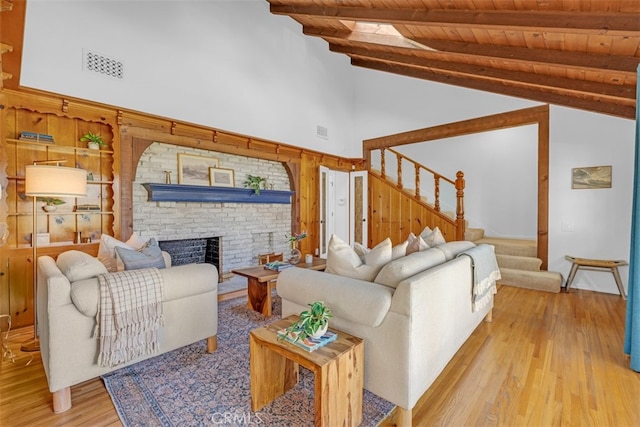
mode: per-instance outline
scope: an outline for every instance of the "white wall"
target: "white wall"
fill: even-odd
[[[360,144],[353,137],[353,72],[345,55],[330,54],[324,41],[303,35],[300,25],[288,17],[271,15],[267,1],[105,1],[28,0],[21,85],[27,86],[235,132],[349,157],[358,156]],[[82,49],[88,49],[124,63],[124,79],[115,79],[82,69]],[[328,129],[329,141],[316,137],[318,124]]]
[[[302,35],[300,26],[288,17],[270,15],[267,1],[184,1],[178,2],[29,0],[28,5],[21,85],[27,86],[219,128],[348,157],[361,156],[361,140],[399,132],[530,107],[539,103],[351,67],[346,56],[330,53],[324,41]],[[629,259],[634,121],[556,107],[551,109],[551,130],[549,268],[567,275],[570,265],[562,257],[567,254],[585,257]],[[613,168],[613,188],[608,190],[571,190],[569,180],[571,167],[611,164]],[[116,82],[81,70],[81,55],[84,47],[125,62],[125,79]],[[616,293],[610,273],[585,272],[577,275],[575,286]],[[329,142],[316,137],[316,125],[328,127]],[[480,223],[489,221],[467,207],[467,215]],[[561,232],[562,221],[573,223],[574,232]],[[504,217],[504,229],[518,229],[519,225]],[[480,153],[478,161],[491,167],[491,157]],[[86,23],[99,23],[99,29],[90,29]],[[536,194],[533,186],[523,194]],[[507,139],[519,139],[518,132]],[[627,270],[621,270],[626,284]],[[468,181],[468,189],[477,185]]]
[[[634,140],[634,121],[567,108],[553,106],[550,111],[549,242],[549,269],[560,272],[567,278],[571,266],[564,255],[603,259],[629,259],[633,176]],[[400,151],[409,153],[426,166],[431,166],[431,158],[443,163],[442,172],[450,176],[459,168],[466,172],[467,197],[464,209],[472,225],[488,224],[496,234],[530,235],[531,217],[522,210],[530,206],[532,214],[536,207],[537,181],[514,174],[520,168],[529,174],[538,173],[526,162],[534,162],[532,147],[526,143],[523,150],[509,153],[513,158],[513,165],[495,166],[496,150],[507,149],[511,141],[531,141],[531,125],[496,133],[488,133],[404,147]],[[356,105],[357,138],[365,139],[533,106],[537,103],[360,69],[357,76],[358,87]],[[520,204],[518,217],[496,213],[505,206],[494,200],[495,206],[480,206],[474,192],[481,191],[483,196],[487,194],[485,182],[501,175],[523,178],[515,185],[511,178],[493,191],[505,193],[516,187],[520,189],[516,202]],[[589,190],[571,190],[571,169],[575,167],[613,165],[613,184],[611,189]],[[612,274],[605,272],[579,270],[572,287],[618,293]],[[473,158],[487,169],[478,187],[474,177],[480,173],[470,162]],[[621,266],[620,271],[626,289],[629,269]],[[562,231],[562,222],[573,225],[574,232]],[[459,164],[452,160],[461,154],[462,158]],[[493,214],[503,222],[495,223]],[[444,150],[450,143],[451,151]]]

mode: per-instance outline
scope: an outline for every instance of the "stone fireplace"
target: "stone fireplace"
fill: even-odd
[[[281,162],[154,142],[144,152],[139,160],[133,185],[132,203],[133,229],[144,237],[155,237],[161,246],[167,242],[208,239],[215,235],[218,241],[219,273],[223,279],[233,269],[254,265],[258,264],[258,253],[285,252],[289,248],[287,236],[291,234],[292,212],[290,204],[198,202],[149,201],[147,192],[142,183],[165,183],[168,170],[174,184],[178,184],[177,153],[183,153],[219,159],[220,168],[233,169],[235,177],[235,187],[242,188],[246,175],[258,175],[266,178],[268,187],[277,190],[291,190],[289,175]],[[171,254],[175,265],[177,256],[166,250]]]
[[[160,248],[170,254],[174,266],[192,263],[209,263],[215,265],[218,271],[220,281],[222,277],[222,249],[220,243],[220,237],[206,237],[202,238],[196,238],[158,241]]]

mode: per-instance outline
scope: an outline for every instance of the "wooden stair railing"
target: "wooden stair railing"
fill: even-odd
[[[452,235],[446,236],[451,240],[463,240],[465,232],[464,205],[464,195],[465,183],[463,171],[458,171],[455,180],[450,179],[402,154],[390,148],[380,148],[374,151],[380,151],[380,172],[376,171],[371,163],[372,153],[369,153],[367,167],[370,174],[380,178],[403,193],[411,196],[414,201],[424,208],[432,212],[436,219],[430,224],[419,224],[423,227],[428,225],[432,228],[439,225],[441,230],[453,227]],[[441,211],[441,185],[450,186],[455,192],[455,220]],[[421,193],[421,177],[422,171],[433,176],[433,202],[427,202]],[[414,182],[414,189],[408,190],[403,182],[403,162],[408,162],[413,170]],[[396,158],[396,178],[395,182],[387,171],[386,158],[388,153]],[[410,230],[414,232],[422,230]],[[449,226],[443,228],[445,224]],[[406,214],[401,216],[406,217]]]

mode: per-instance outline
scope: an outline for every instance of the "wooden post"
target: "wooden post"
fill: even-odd
[[[465,185],[464,174],[461,170],[456,173],[456,180],[455,184],[456,192],[457,203],[456,214],[456,221],[457,225],[456,230],[456,240],[464,240],[465,229],[464,218],[464,191]]]
[[[385,148],[381,148],[380,150],[381,162],[381,176],[384,180],[386,177],[386,171],[385,152]]]
[[[420,199],[420,165],[416,163],[414,163],[415,171],[415,195],[416,199]]]
[[[434,193],[435,195],[434,208],[436,212],[440,212],[440,202],[439,198],[440,194],[440,176],[436,174],[434,174]]]
[[[402,177],[402,157],[397,155],[396,154],[397,162],[397,186],[400,190],[401,189],[403,188]]]

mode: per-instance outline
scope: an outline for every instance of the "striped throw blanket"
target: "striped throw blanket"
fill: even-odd
[[[463,256],[467,256],[471,258],[471,263],[473,271],[472,294],[472,311],[475,312],[486,306],[490,302],[493,295],[497,293],[496,285],[496,281],[502,277],[497,262],[493,245],[481,244],[457,255],[458,257]]]
[[[163,321],[162,301],[163,291],[163,279],[157,268],[133,270],[98,275],[100,295],[96,324],[95,336],[99,339],[99,346],[98,365],[105,367],[112,367],[132,360],[141,356],[156,353],[158,349],[158,331]]]

